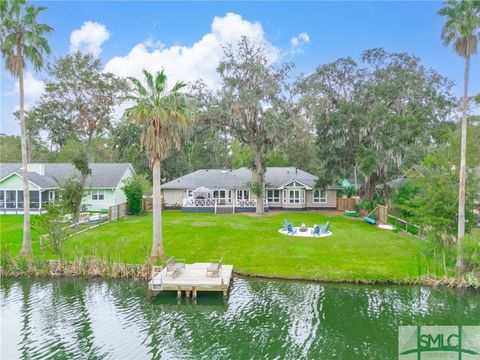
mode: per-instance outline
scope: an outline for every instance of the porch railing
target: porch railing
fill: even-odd
[[[0,204],[0,209],[9,210],[24,210],[23,201],[19,202],[15,201],[1,201]],[[47,206],[51,202],[49,201],[41,201],[43,202],[30,201],[30,208],[33,209],[39,209],[40,204],[42,208]]]
[[[257,203],[257,199],[238,199],[233,202],[229,203],[224,199],[198,199],[184,198],[181,204],[185,207],[220,207],[224,206],[229,207],[256,207]],[[264,199],[264,206],[268,206],[268,202],[267,199]]]

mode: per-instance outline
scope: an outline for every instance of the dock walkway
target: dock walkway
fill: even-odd
[[[193,299],[196,299],[198,292],[205,291],[213,291],[222,292],[225,298],[227,295],[229,286],[232,279],[233,269],[233,265],[222,265],[217,276],[207,276],[207,269],[210,263],[196,263],[192,264],[185,264],[185,268],[179,272],[177,276],[167,275],[166,268],[159,267],[152,272],[152,278],[148,284],[149,295],[154,296],[161,291],[177,291],[177,297],[181,298],[183,290],[189,298],[191,293]]]

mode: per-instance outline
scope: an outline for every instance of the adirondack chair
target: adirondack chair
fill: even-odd
[[[320,232],[324,234],[327,234],[329,229],[329,222],[326,223],[326,224],[320,227]]]
[[[315,225],[312,230],[312,235],[315,236],[320,236],[320,226],[316,225]]]
[[[283,225],[283,230],[287,232],[288,232],[288,227],[289,225],[292,226],[294,225],[290,223],[285,219],[284,218]]]
[[[207,269],[206,275],[209,276],[213,276],[218,277],[222,265],[223,257],[223,256],[219,259],[221,260],[211,260],[211,262]]]
[[[296,230],[292,224],[288,224],[287,227],[287,235],[294,235],[296,232]]]
[[[184,270],[185,266],[185,260],[181,259],[177,259],[174,257],[170,257],[166,262],[166,275],[170,275],[174,278],[178,276],[180,272]]]

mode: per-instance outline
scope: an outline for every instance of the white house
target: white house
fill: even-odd
[[[97,211],[106,210],[111,206],[126,202],[126,197],[122,189],[123,181],[134,176],[135,172],[131,164],[127,163],[94,163],[89,165],[92,172],[86,181],[86,190],[82,204],[85,209]],[[75,174],[80,175],[71,163],[33,163],[28,165],[29,175],[30,207],[33,212],[39,211],[47,204],[54,201],[58,190],[62,181]],[[23,188],[22,163],[0,163],[0,213],[23,213]]]
[[[256,196],[251,190],[251,170],[246,168],[234,169],[236,170],[206,169],[201,169],[166,183],[162,185],[163,203],[166,208],[181,208],[186,212],[238,212],[255,211],[256,205]],[[317,177],[300,169],[293,167],[267,167],[265,177],[266,181],[265,192],[265,207],[269,209],[299,210],[320,209],[336,209],[337,190],[343,187],[336,185],[330,185],[323,189],[316,189]]]

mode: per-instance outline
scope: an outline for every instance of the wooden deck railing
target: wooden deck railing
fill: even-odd
[[[191,199],[185,198],[182,202],[183,206],[186,207],[192,206],[193,207],[256,207],[257,203],[257,199],[238,199],[233,202],[229,202],[224,199]],[[264,199],[264,205],[268,207],[268,203],[267,199]]]

